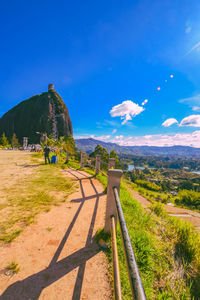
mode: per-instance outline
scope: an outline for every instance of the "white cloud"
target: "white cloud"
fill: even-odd
[[[111,109],[110,113],[112,117],[121,117],[124,121],[121,123],[124,124],[128,121],[133,119],[131,118],[134,117],[138,115],[143,111],[144,111],[144,108],[142,107],[130,100],[125,100],[127,101],[124,101],[120,104],[115,106]]]
[[[116,138],[110,141],[119,144],[123,146],[140,146],[144,145],[149,146],[161,146],[159,147],[166,146],[171,146],[178,145],[187,146],[200,147],[200,131],[194,131],[193,133],[189,133],[179,134],[181,133],[175,134],[163,134],[151,135],[132,137],[123,137],[116,139]]]
[[[185,33],[188,34],[191,32],[192,28],[192,22],[189,20],[188,20],[185,25]]]
[[[142,102],[142,106],[144,106],[148,101],[148,99],[146,99]]]
[[[102,135],[104,136],[99,136],[95,137],[95,136],[92,138],[99,140],[105,141],[110,139],[111,136],[109,135]]]
[[[181,103],[187,104],[187,105],[191,106],[191,107],[195,105],[196,106],[200,105],[200,94],[196,94],[198,95],[192,97],[184,98],[178,101]]]
[[[196,127],[200,127],[200,115],[191,115],[187,117],[186,117],[180,122],[180,126],[185,126]]]
[[[106,142],[110,142],[118,144],[124,146],[140,146],[144,145],[149,146],[171,146],[178,145],[187,146],[200,147],[200,130],[191,133],[187,133],[167,134],[147,135],[143,136],[127,136],[127,137],[122,135],[116,136],[113,138],[108,138],[109,136],[105,136],[99,137],[93,136],[93,138],[105,141],[105,137],[107,137]],[[81,136],[77,137],[75,138],[81,138]],[[83,137],[86,138],[86,136]]]
[[[113,129],[112,134],[116,133],[117,131],[117,129]]]
[[[192,27],[191,26],[188,26],[187,28],[186,26],[185,33],[188,34],[191,32]]]
[[[115,139],[118,140],[122,140],[124,136],[122,135],[118,135],[120,136],[116,136]]]
[[[167,127],[168,127],[176,123],[178,123],[178,121],[174,118],[170,118],[168,119],[164,122],[163,122],[162,126]]]
[[[106,135],[98,136],[86,134],[82,136],[76,136],[73,138],[78,139],[86,139],[90,138],[98,140],[103,140],[101,141],[108,140],[111,138],[111,135]]]
[[[195,50],[198,50],[200,47],[200,42],[196,43],[184,56],[186,56],[190,54]]]
[[[191,108],[193,109],[191,110],[196,111],[200,111],[200,107],[196,106],[195,106]]]

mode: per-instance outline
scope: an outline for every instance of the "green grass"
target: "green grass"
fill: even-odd
[[[95,238],[98,243],[101,239],[102,240],[106,242],[107,242],[109,241],[111,236],[110,233],[108,233],[104,232],[104,229],[100,228],[102,229],[98,229],[95,235]]]
[[[7,231],[8,227],[7,229],[5,225],[5,227],[3,226],[2,225],[0,237],[0,241],[7,243],[9,243],[15,239],[15,238],[19,236],[22,231],[22,229],[15,229],[13,230],[9,228],[11,230]]]
[[[22,232],[23,228],[34,222],[36,216],[41,212],[48,212],[51,208],[52,205],[58,205],[62,202],[66,201],[68,195],[74,191],[74,182],[72,179],[64,177],[59,166],[55,165],[40,165],[32,175],[28,177],[22,182],[9,188],[10,189],[4,188],[7,196],[6,218],[0,220],[0,242],[10,242],[13,240]],[[33,155],[35,159],[37,153]],[[3,214],[3,209],[1,211]]]
[[[127,181],[128,185],[133,189],[138,192],[151,202],[159,201],[166,204],[167,203],[172,202],[170,203],[175,203],[176,199],[176,197],[169,193],[165,192],[159,192],[153,191],[138,185],[129,181]]]
[[[87,168],[83,168],[82,171],[84,171],[93,176],[95,176],[95,170],[93,169]]]
[[[45,229],[49,232],[51,232],[53,228],[52,227],[48,227]]]
[[[14,261],[13,261],[9,263],[6,268],[8,270],[13,272],[11,273],[15,273],[15,274],[19,272],[20,271],[20,267],[19,264]]]
[[[200,243],[199,234],[195,232],[194,228],[189,224],[173,217],[168,216],[164,210],[162,204],[158,203],[154,203],[151,208],[150,212],[144,210],[138,202],[132,197],[128,191],[129,186],[124,179],[122,181],[120,193],[120,198],[126,222],[140,272],[146,295],[148,299],[199,299],[200,291],[199,281],[200,277]],[[120,233],[118,228],[117,234],[121,281],[122,287],[123,299],[131,299],[131,292],[129,284],[128,276],[124,254]],[[106,188],[107,185],[107,177],[100,173],[97,177]],[[110,273],[111,278],[112,261],[111,248],[106,252],[110,265]],[[96,234],[101,238],[103,235],[101,231]]]
[[[165,213],[163,205],[159,202],[157,204],[156,202],[152,204],[151,207],[152,212],[153,212],[158,216],[163,216]]]
[[[128,182],[129,185],[135,190],[142,195],[152,203],[157,202],[161,202],[165,204],[169,203],[173,203],[175,206],[188,209],[199,212],[200,210],[200,193],[192,190],[180,190],[176,196],[173,195],[167,192],[159,192],[153,191],[138,185],[136,183]]]
[[[160,191],[161,189],[161,187],[157,185],[156,184],[145,180],[141,180],[137,179],[135,182],[136,184],[149,190],[156,191]]]
[[[80,163],[72,160],[70,160],[62,167],[66,168],[70,168],[79,169],[80,167]]]

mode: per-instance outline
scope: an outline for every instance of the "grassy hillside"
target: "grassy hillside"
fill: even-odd
[[[158,300],[163,299],[199,299],[200,291],[199,281],[200,275],[200,239],[199,235],[190,224],[169,216],[164,211],[162,204],[152,204],[149,211],[143,209],[139,203],[132,197],[128,191],[132,184],[123,179],[121,185],[120,198],[124,214],[132,244],[140,271],[145,291],[148,299],[150,300],[154,299]],[[131,299],[131,294],[122,243],[119,228],[117,232],[121,279],[122,287],[123,299]],[[100,173],[97,177],[106,188],[107,184],[107,177]],[[110,273],[112,281],[112,261],[111,248],[107,252],[107,255],[110,262]],[[99,238],[102,233],[98,233]]]

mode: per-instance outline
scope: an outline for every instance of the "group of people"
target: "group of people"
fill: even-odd
[[[45,164],[49,163],[49,164],[53,163],[57,163],[57,156],[55,155],[52,156],[50,161],[50,154],[51,150],[48,146],[47,144],[46,144],[43,151],[45,160]],[[68,162],[69,158],[69,154],[67,151],[66,156],[66,163]]]

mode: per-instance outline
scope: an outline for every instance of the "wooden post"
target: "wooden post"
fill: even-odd
[[[81,150],[81,168],[84,168],[85,160],[85,152],[82,152]]]
[[[115,165],[116,159],[114,158],[109,158],[108,170],[109,169],[115,169]]]
[[[98,175],[100,171],[100,162],[101,156],[100,155],[96,155],[96,161],[95,170],[95,174]]]
[[[115,169],[112,169],[108,170],[108,175],[107,194],[106,213],[106,217],[104,231],[106,232],[110,232],[111,230],[111,224],[110,217],[113,216],[115,217],[115,225],[117,228],[117,218],[118,220],[117,212],[114,195],[113,188],[116,187],[118,191],[119,195],[120,193],[120,187],[121,179],[123,172],[122,170]]]

